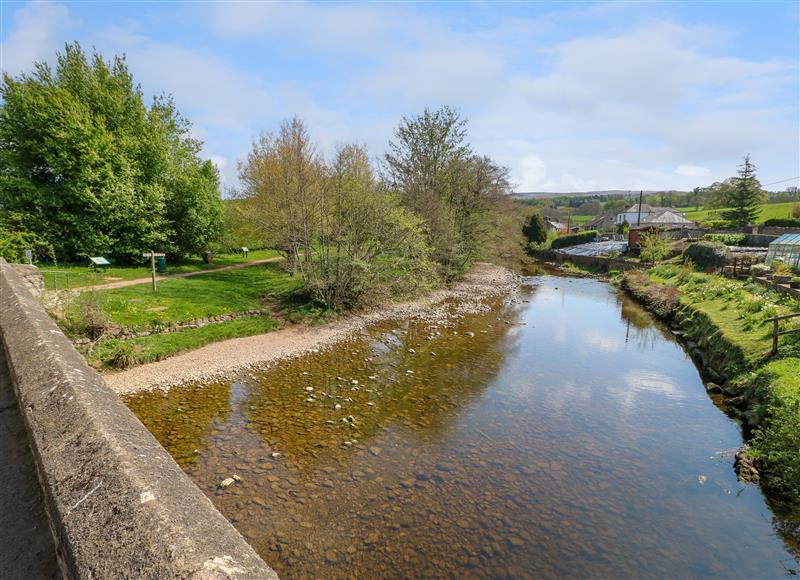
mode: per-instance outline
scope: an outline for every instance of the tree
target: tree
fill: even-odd
[[[765,200],[766,195],[755,176],[756,169],[755,165],[751,163],[749,154],[744,157],[743,163],[738,168],[738,178],[733,179],[733,187],[729,194],[728,206],[732,209],[723,212],[723,217],[735,225],[742,226],[755,223],[760,213],[760,206]]]
[[[284,123],[276,137],[264,135],[255,143],[247,161],[240,165],[242,213],[248,216],[260,230],[269,247],[280,250],[287,256],[287,267],[302,278],[305,290],[314,298],[333,309],[353,308],[373,301],[412,294],[433,284],[434,274],[421,220],[401,206],[398,196],[377,180],[370,165],[366,150],[354,144],[340,148],[331,164],[326,164],[317,151],[304,124],[298,118]]]
[[[266,245],[286,255],[288,270],[294,274],[302,265],[302,260],[307,260],[311,257],[313,233],[319,229],[318,221],[325,176],[325,167],[322,157],[317,151],[303,122],[298,117],[283,123],[277,136],[264,134],[254,143],[246,161],[238,165],[248,216],[262,232]]]
[[[640,256],[642,261],[654,264],[665,257],[669,252],[669,246],[667,240],[663,237],[662,232],[657,229],[653,229],[642,232],[639,238]]]
[[[221,218],[216,170],[199,159],[200,144],[189,137],[189,123],[178,114],[169,98],[156,98],[149,108],[144,103],[142,92],[128,71],[124,57],[116,56],[107,64],[97,52],[89,58],[77,43],[66,45],[64,52],[58,54],[55,69],[42,62],[34,65],[34,72],[14,77],[5,74],[0,92],[3,100],[0,117],[0,207],[23,216],[23,228],[52,243],[60,259],[70,260],[89,255],[104,255],[124,260],[138,258],[143,250],[162,249],[174,254],[200,250],[216,235]]]
[[[715,182],[708,187],[702,189],[704,197],[704,204],[707,209],[717,209],[726,208],[730,201],[730,195],[733,188],[733,184],[731,178],[721,182]]]
[[[523,228],[523,233],[530,244],[540,244],[546,241],[547,237],[547,230],[542,216],[539,211],[534,211],[528,218]]]
[[[492,244],[491,224],[496,221],[498,209],[504,196],[510,192],[507,169],[496,164],[491,159],[473,154],[466,140],[466,120],[448,106],[434,111],[425,109],[421,115],[402,119],[384,157],[384,170],[390,186],[400,192],[402,203],[425,222],[429,242],[432,247],[433,257],[445,278],[451,279],[459,275]]]

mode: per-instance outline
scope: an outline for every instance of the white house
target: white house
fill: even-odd
[[[657,209],[665,209],[663,208],[655,208],[647,204],[641,204],[641,215],[639,212],[639,204],[635,204],[615,217],[615,224],[619,225],[626,221],[630,225],[636,225],[638,221],[644,222],[649,215],[653,213]]]
[[[683,214],[675,209],[663,207],[656,207],[645,204],[641,204],[641,213],[639,210],[639,204],[635,204],[615,217],[615,224],[619,225],[627,221],[628,225],[633,228],[640,226],[661,226],[669,228],[694,227],[695,223],[685,218]]]

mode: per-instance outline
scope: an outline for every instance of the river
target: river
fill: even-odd
[[[733,453],[742,443],[739,425],[724,414],[707,395],[696,367],[668,330],[605,281],[545,275],[527,277],[519,294],[492,302],[492,311],[447,320],[391,321],[372,326],[360,336],[319,353],[281,363],[232,383],[187,386],[129,397],[126,402],[220,510],[282,577],[691,577],[780,577],[799,567],[789,547],[793,539],[778,533],[798,524],[774,516],[757,486],[738,483],[732,467]],[[239,480],[223,488],[219,483],[235,474]]]

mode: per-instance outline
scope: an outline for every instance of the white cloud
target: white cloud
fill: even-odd
[[[678,175],[695,178],[696,177],[707,177],[711,175],[711,171],[705,167],[687,164],[682,164],[677,167],[675,171]]]
[[[646,13],[645,9],[605,5],[556,11],[536,18],[503,18],[501,10],[486,9],[486,18],[470,28],[415,5],[224,2],[205,6],[189,17],[202,19],[192,46],[149,37],[136,22],[83,31],[85,46],[97,45],[104,54],[125,52],[133,74],[146,90],[172,92],[180,110],[195,123],[194,134],[203,139],[228,182],[235,183],[236,160],[244,156],[257,133],[276,129],[281,120],[296,114],[305,119],[324,152],[330,153],[336,144],[351,141],[365,143],[374,155],[381,155],[401,115],[415,114],[424,106],[453,105],[470,118],[470,134],[475,150],[492,156],[512,168],[512,179],[521,190],[564,191],[607,189],[687,189],[729,176],[743,154],[750,152],[760,166],[763,183],[798,173],[797,63],[729,57],[724,52],[726,38],[719,30],[652,20],[626,25],[619,15]],[[20,7],[4,44],[4,68],[13,72],[29,67],[32,60],[52,58],[64,35],[77,27],[64,5],[40,3]],[[608,11],[617,12],[613,33],[574,36],[570,24],[582,20],[582,28]],[[242,50],[264,53],[264,58],[237,60]],[[201,37],[209,32],[224,40],[223,47]],[[311,70],[323,70],[324,80],[312,76]]]
[[[64,46],[60,41],[59,36],[76,26],[76,22],[71,18],[65,5],[47,2],[23,4],[14,14],[13,23],[5,40],[0,45],[0,70],[10,74],[17,74],[31,69],[33,63],[42,61],[51,62],[57,51]],[[10,10],[10,6],[5,6],[4,11]]]

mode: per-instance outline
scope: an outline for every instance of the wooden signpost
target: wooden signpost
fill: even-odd
[[[151,263],[152,279],[152,289],[155,294],[156,290],[156,257],[163,257],[166,255],[163,253],[150,252],[143,254],[143,258],[150,258]]]

